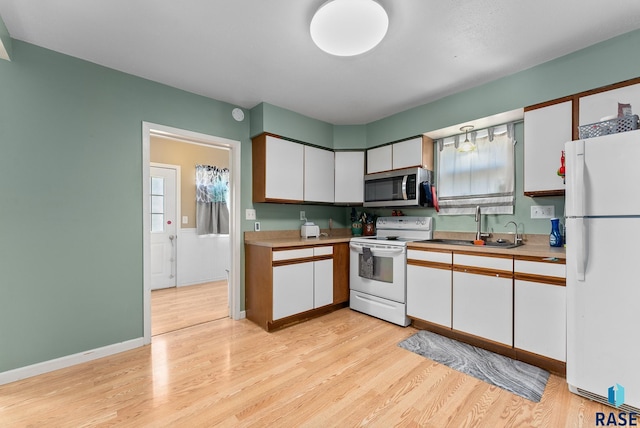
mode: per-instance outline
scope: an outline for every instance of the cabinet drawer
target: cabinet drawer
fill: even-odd
[[[518,273],[522,273],[562,278],[566,278],[566,265],[560,262],[556,263],[552,263],[529,261],[515,259],[514,262],[514,272]]]
[[[507,271],[512,271],[513,267],[513,262],[511,258],[504,258],[480,256],[453,253],[453,261],[454,265],[461,265],[489,269],[493,269]]]
[[[314,247],[313,250],[313,256],[332,255],[333,253],[333,246],[326,246],[322,247]]]
[[[312,257],[314,256],[314,248],[302,248],[300,249],[285,250],[277,251],[273,251],[272,260],[275,261],[287,260],[303,258]]]
[[[407,258],[410,259],[416,260],[433,262],[451,264],[452,262],[452,252],[439,252],[429,251],[415,250],[409,249],[407,253]]]

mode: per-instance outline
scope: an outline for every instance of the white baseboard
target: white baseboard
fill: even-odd
[[[239,315],[238,319],[242,319],[246,318],[246,311],[241,311]]]
[[[0,373],[0,385],[6,384],[31,377],[90,361],[140,347],[144,345],[144,338],[138,338],[132,340],[110,345],[47,361],[7,371]]]

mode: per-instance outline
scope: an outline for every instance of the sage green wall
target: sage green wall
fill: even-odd
[[[334,128],[334,150],[349,149],[366,149],[367,143],[366,125],[336,125]]]
[[[0,205],[0,273],[0,372],[125,341],[143,336],[142,122],[146,121],[241,141],[243,167],[250,168],[249,120],[237,123],[231,116],[233,106],[99,66],[22,42],[13,40],[13,61],[0,61],[0,194],[2,198]],[[250,190],[243,181],[242,194],[250,194]]]
[[[543,64],[483,85],[441,99],[371,123],[367,124],[367,142],[370,147],[394,141],[461,123],[576,93],[640,76],[640,56],[633,54],[640,44],[640,29],[603,42]]]
[[[251,136],[253,137],[262,133],[267,132],[310,144],[327,148],[333,148],[333,127],[331,124],[314,119],[295,112],[266,103],[262,103],[252,109],[252,114],[262,113],[262,121],[256,120],[252,121]]]
[[[10,37],[9,33],[1,17],[0,18],[0,43],[4,49],[7,53],[9,59],[12,58],[12,41]]]

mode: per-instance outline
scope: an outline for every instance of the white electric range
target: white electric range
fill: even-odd
[[[351,309],[403,326],[408,326],[410,322],[406,315],[406,250],[407,242],[433,239],[432,217],[397,216],[399,217],[379,217],[376,222],[376,236],[353,237],[350,242],[350,305]]]

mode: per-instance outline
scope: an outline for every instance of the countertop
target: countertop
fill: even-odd
[[[438,243],[418,242],[408,242],[408,249],[418,249],[422,248],[470,252],[481,254],[499,254],[519,256],[566,259],[565,248],[550,247],[548,243],[548,235],[529,234],[524,236],[525,244],[518,247],[509,249],[492,247],[452,245]],[[277,248],[306,246],[349,242],[352,237],[350,229],[321,230],[321,236],[317,238],[301,238],[298,230],[252,232],[245,232],[245,244]],[[467,232],[435,232],[434,238],[463,239],[470,239],[471,233]],[[500,238],[512,240],[514,235],[503,234],[491,236],[490,241]]]
[[[268,231],[258,232],[245,232],[244,240],[246,244],[276,248],[304,246],[340,243],[348,243],[352,237],[351,229],[321,230],[321,236],[317,238],[301,238],[299,230]]]
[[[412,242],[408,243],[408,248],[424,248],[471,252],[482,254],[499,254],[519,256],[549,258],[566,259],[566,252],[564,247],[549,247],[549,235],[545,234],[526,234],[524,237],[524,245],[513,248],[508,248],[476,246],[456,245],[421,242]],[[471,240],[475,237],[473,233],[465,232],[442,232],[436,231],[433,238],[446,239],[462,239]],[[501,238],[513,242],[513,234],[492,234],[489,238],[490,242]]]

